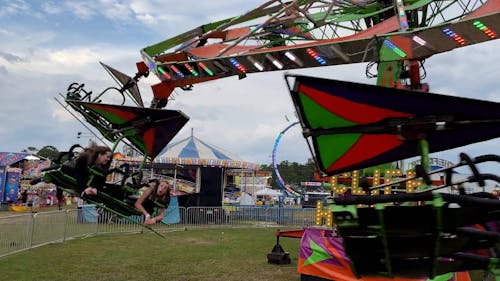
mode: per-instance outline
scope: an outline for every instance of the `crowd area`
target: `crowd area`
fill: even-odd
[[[39,209],[43,207],[57,206],[60,211],[64,206],[68,206],[76,203],[77,199],[70,196],[66,196],[63,192],[61,199],[59,201],[56,193],[56,188],[42,188],[32,187],[30,188],[23,188],[20,190],[18,192],[16,201],[10,203],[10,209],[16,211],[25,211],[38,212]]]

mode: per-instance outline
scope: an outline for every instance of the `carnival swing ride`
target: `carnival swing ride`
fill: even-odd
[[[496,39],[500,23],[500,1],[368,0],[321,1],[309,0],[281,1],[271,0],[242,15],[203,25],[141,50],[142,61],[136,64],[138,71],[133,78],[103,64],[121,88],[110,87],[95,97],[76,82],[70,86],[64,100],[71,110],[76,111],[108,140],[117,143],[124,140],[143,153],[145,162],[154,158],[189,119],[182,112],[163,109],[176,89],[193,90],[195,84],[233,76],[243,79],[250,73],[289,70],[366,62],[366,75],[377,79],[377,86],[295,75],[286,75],[286,81],[305,137],[318,170],[329,176],[421,155],[422,165],[416,167],[417,175],[394,183],[372,186],[371,194],[346,198],[333,198],[326,210],[318,208],[323,227],[301,232],[302,243],[299,261],[299,271],[303,280],[403,279],[422,280],[428,278],[447,280],[452,273],[477,269],[492,272],[499,281],[498,240],[499,201],[484,194],[467,194],[453,195],[436,192],[439,188],[461,184],[453,179],[454,168],[468,166],[474,175],[466,180],[484,186],[485,180],[500,181],[496,175],[480,173],[476,165],[488,161],[499,162],[499,156],[487,155],[471,158],[462,152],[459,164],[439,171],[445,173],[444,186],[430,187],[430,176],[427,154],[500,137],[500,103],[426,93],[429,87],[421,81],[426,76],[424,62],[432,55],[471,45]],[[136,213],[124,200],[124,195],[134,192],[141,180],[140,174],[131,174],[125,166],[118,168],[125,180],[119,184],[120,196],[104,192],[91,200],[124,217]],[[61,162],[45,173],[45,179],[71,191],[75,181]],[[137,86],[139,79],[151,72],[162,81],[152,86],[153,98],[149,107],[145,108]],[[99,98],[108,91],[130,96],[137,106],[103,103]],[[393,185],[420,180],[425,184],[404,194],[391,194]],[[278,242],[270,256],[280,259],[285,256]],[[276,237],[287,236],[287,232],[278,232]]]

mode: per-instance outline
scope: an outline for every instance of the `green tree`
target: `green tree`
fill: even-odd
[[[26,153],[31,153],[35,154],[38,149],[35,147],[31,147],[31,146],[26,148],[22,150],[21,151],[21,152]]]
[[[53,160],[57,158],[59,154],[59,152],[57,148],[53,146],[49,145],[44,147],[38,151],[37,155],[41,157],[47,158],[51,160]]]
[[[290,162],[286,159],[277,165],[280,174],[285,184],[289,184],[296,187],[300,186],[300,183],[306,181],[312,181],[314,178],[315,165],[311,158],[306,164],[300,164],[296,162]],[[278,188],[276,176],[274,174],[274,168],[270,165],[264,164],[260,166],[263,171],[269,171],[273,172],[273,176],[270,183],[273,188]]]

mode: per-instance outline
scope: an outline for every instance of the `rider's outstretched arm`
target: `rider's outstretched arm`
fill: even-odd
[[[144,222],[147,224],[152,224],[156,223],[155,217],[151,218],[151,214],[144,208],[143,204],[146,199],[150,196],[153,191],[153,188],[147,188],[142,194],[136,201],[134,205],[136,209],[138,209],[145,217],[145,218]]]

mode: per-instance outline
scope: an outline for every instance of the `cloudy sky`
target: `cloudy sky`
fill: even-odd
[[[53,99],[65,91],[71,82],[85,83],[87,89],[98,93],[108,86],[115,86],[114,82],[100,65],[101,61],[133,76],[136,71],[135,63],[140,61],[139,50],[205,23],[241,14],[265,2],[264,0],[237,0],[213,1],[106,0],[90,1],[42,1],[0,0],[0,130],[0,151],[18,152],[30,146],[40,148],[46,145],[53,145],[62,151],[76,143],[87,144],[88,134],[82,139],[76,139],[78,131],[88,131]],[[190,117],[190,121],[173,141],[178,141],[189,136],[192,129],[196,137],[238,155],[245,160],[257,163],[270,163],[273,144],[280,131],[295,120],[293,107],[281,72],[252,74],[242,80],[232,77],[194,86],[193,91],[186,92],[177,90],[167,108],[181,110]],[[499,76],[500,44],[497,40],[434,56],[425,61],[427,77],[423,82],[430,83],[431,92],[500,102]],[[365,63],[303,70],[292,72],[316,76],[374,84],[376,80],[365,78]],[[278,161],[286,160],[304,163],[310,156],[299,128],[295,126],[284,137],[279,148]],[[500,145],[499,139],[432,155],[456,162],[459,151],[474,155],[499,152]],[[159,82],[152,75],[140,84],[145,104],[149,104],[151,97],[150,85]]]

